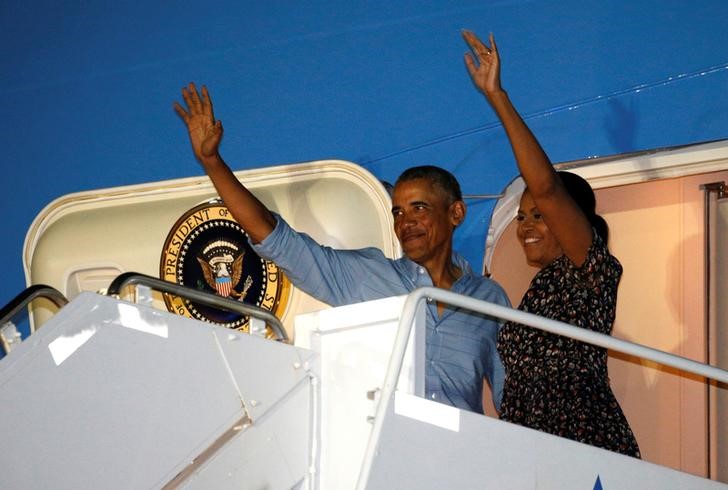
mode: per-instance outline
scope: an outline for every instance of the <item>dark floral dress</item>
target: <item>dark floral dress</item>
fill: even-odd
[[[507,321],[500,331],[498,339],[498,350],[505,367],[506,373],[501,410],[501,419],[542,431],[631,456],[640,457],[639,447],[626,419],[609,385],[606,349]],[[577,268],[566,256],[561,256],[538,272],[524,296],[518,309],[606,334],[611,334],[616,308],[617,288],[622,272],[621,265],[595,233],[595,239],[581,268]]]

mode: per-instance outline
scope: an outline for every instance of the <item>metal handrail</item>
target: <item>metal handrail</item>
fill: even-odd
[[[9,354],[16,342],[22,341],[21,335],[12,321],[12,319],[30,304],[34,300],[40,298],[46,298],[56,305],[59,309],[66,305],[68,301],[64,295],[54,288],[43,284],[30,286],[21,292],[0,310],[0,346],[5,354]],[[35,332],[32,320],[30,323],[30,333]]]
[[[284,327],[278,318],[269,311],[254,305],[243,303],[211,293],[197,290],[140,273],[132,272],[126,272],[116,277],[107,289],[107,295],[119,297],[120,293],[125,287],[135,285],[143,285],[162,292],[176,295],[214,307],[252,317],[265,321],[273,329],[278,341],[289,342],[289,338]]]
[[[636,343],[624,340],[529,313],[465,296],[442,289],[431,287],[417,288],[407,296],[403,307],[393,348],[385,376],[369,442],[367,446],[360,476],[357,485],[357,489],[365,490],[369,477],[369,473],[378,444],[384,417],[389,407],[402,367],[406,348],[417,310],[423,302],[429,299],[466,309],[483,314],[526,325],[548,332],[564,336],[587,343],[650,360],[694,374],[728,384],[728,371]]]
[[[61,292],[50,286],[42,284],[31,285],[20,293],[3,307],[0,311],[0,326],[11,320],[16,315],[24,308],[28,306],[32,301],[40,297],[48,299],[60,308],[68,304],[68,300]]]

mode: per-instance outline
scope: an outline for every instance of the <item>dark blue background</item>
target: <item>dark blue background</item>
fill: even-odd
[[[335,157],[360,163],[382,179],[393,181],[402,169],[415,164],[438,164],[454,171],[468,194],[499,193],[516,173],[509,146],[489,107],[471,84],[462,62],[465,46],[458,31],[465,26],[484,36],[495,32],[503,61],[503,84],[555,162],[728,137],[728,3],[724,0],[687,1],[677,0],[603,1],[566,0],[440,1],[106,2],[7,1],[0,4],[0,88],[2,95],[0,158],[5,175],[0,193],[3,213],[1,305],[25,287],[21,258],[24,236],[34,217],[54,198],[73,192],[202,174],[190,151],[185,130],[171,108],[182,86],[192,80],[208,85],[226,130],[222,152],[234,170]],[[455,244],[479,269],[492,201],[471,201],[466,225],[458,233]]]

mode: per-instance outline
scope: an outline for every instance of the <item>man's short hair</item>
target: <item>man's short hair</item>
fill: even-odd
[[[400,183],[418,179],[425,179],[429,180],[443,190],[449,198],[451,204],[456,201],[462,201],[462,195],[459,183],[453,174],[442,168],[430,165],[407,168],[398,178],[394,186]]]

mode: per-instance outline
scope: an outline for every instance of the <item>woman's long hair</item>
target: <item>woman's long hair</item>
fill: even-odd
[[[606,245],[608,243],[609,233],[609,229],[607,223],[600,215],[596,214],[596,200],[594,192],[589,183],[581,177],[573,173],[565,171],[559,171],[557,173],[569,194],[584,213],[592,226]]]

